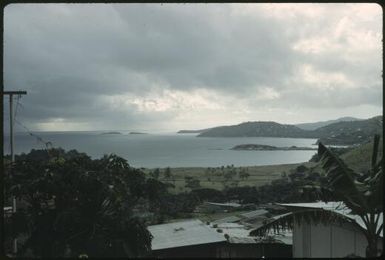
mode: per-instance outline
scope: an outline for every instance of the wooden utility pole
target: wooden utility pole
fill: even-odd
[[[5,95],[9,95],[10,111],[10,136],[11,156],[11,161],[12,163],[11,170],[14,162],[14,144],[13,125],[13,95],[19,95],[17,96],[25,95],[28,93],[25,91],[3,91],[3,96]],[[12,212],[16,214],[16,199],[13,195],[12,200]],[[17,239],[15,238],[13,242],[13,253],[16,254],[17,252]]]
[[[20,95],[25,95],[28,93],[25,91],[4,91],[3,93],[3,97],[5,95],[9,95],[10,111],[10,136],[11,154],[11,158],[12,164],[14,161],[14,146],[13,125],[13,95],[17,95],[22,96]]]

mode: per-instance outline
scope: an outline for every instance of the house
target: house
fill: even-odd
[[[228,241],[228,245],[222,248],[220,252],[220,257],[227,257],[231,258],[242,257],[249,258],[272,257],[292,257],[292,244],[291,240],[283,242],[276,239],[268,239],[258,238],[250,236],[250,231],[248,227],[238,223],[224,223],[216,225],[219,230],[224,234]]]
[[[265,256],[268,257],[291,257],[291,244],[287,244],[271,240],[272,241],[259,240],[249,235],[250,230],[243,225],[236,223],[205,224],[201,221],[196,219],[191,219],[178,222],[149,226],[148,229],[153,236],[152,243],[152,250],[153,256],[160,258],[183,257],[243,257],[253,258]]]
[[[284,227],[288,227],[293,230],[293,257],[325,257],[329,258],[340,257],[345,257],[349,255],[353,255],[365,257],[366,253],[367,240],[360,230],[366,227],[358,215],[351,214],[351,210],[344,205],[343,202],[318,202],[314,203],[301,203],[277,204],[285,207],[291,212],[282,215],[265,226],[252,231],[250,234],[255,235],[273,228]],[[321,216],[325,211],[335,216],[334,220],[329,219],[326,221],[315,221],[315,218],[305,218],[306,214],[312,213]],[[378,247],[382,252],[383,234],[381,229]],[[380,213],[377,229],[379,229],[383,222],[383,214]],[[298,214],[304,211],[303,215]]]
[[[153,235],[152,244],[152,251],[155,257],[171,257],[217,257],[221,249],[227,242],[226,238],[220,233],[215,230],[201,221],[196,219],[177,222],[148,226],[148,230]]]
[[[236,237],[230,237],[227,246],[223,247],[219,252],[218,257],[223,258],[254,258],[271,257],[292,258],[292,246],[282,243],[278,243],[275,241],[262,241],[256,240],[252,238]]]

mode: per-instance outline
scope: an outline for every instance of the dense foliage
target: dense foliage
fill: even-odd
[[[109,155],[97,160],[93,160],[86,155],[73,150],[66,153],[61,149],[53,149],[49,151],[43,150],[34,150],[30,153],[17,156],[13,167],[6,165],[5,180],[5,187],[6,199],[15,194],[18,200],[18,210],[7,221],[5,237],[8,241],[17,235],[19,243],[18,256],[56,257],[65,256],[77,257],[82,254],[90,256],[118,257],[125,256],[144,256],[149,254],[151,249],[151,236],[143,222],[133,214],[134,209],[140,207],[139,200],[148,200],[156,196],[162,185],[153,180],[146,180],[143,173],[136,169],[130,167],[125,160],[115,155]]]
[[[261,204],[279,202],[281,203],[309,202],[319,199],[318,194],[308,189],[303,189],[303,187],[311,186],[317,184],[321,184],[324,180],[321,174],[314,168],[308,168],[302,165],[300,165],[289,173],[282,174],[281,178],[274,180],[269,184],[266,184],[259,187],[237,187],[225,189],[223,192],[225,200],[236,200],[242,203],[252,203]]]

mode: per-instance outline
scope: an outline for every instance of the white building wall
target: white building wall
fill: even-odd
[[[365,258],[365,252],[367,244],[366,238],[356,227],[349,223],[329,225],[318,224],[312,223],[308,224],[304,221],[298,224],[294,220],[293,239],[293,257],[345,257],[350,254],[354,254]],[[379,247],[382,251],[382,238],[379,242]]]
[[[332,225],[331,227],[332,235],[332,239],[331,243],[332,251],[331,253],[332,257],[345,257],[350,254],[354,254],[358,253],[361,257],[366,255],[364,250],[364,255],[362,255],[360,251],[356,252],[356,237],[364,236],[362,234],[355,231],[350,225],[346,224],[342,226]],[[364,241],[360,241],[361,243]],[[365,245],[366,248],[366,242]]]
[[[302,243],[303,253],[303,257],[311,257],[311,241],[312,237],[311,232],[311,225],[305,222],[305,223],[302,224],[302,235],[303,239]]]
[[[297,224],[295,220],[294,222],[293,233],[293,257],[303,257],[303,242],[302,229],[302,225]]]
[[[312,225],[311,228],[311,257],[330,257],[332,256],[331,251],[331,243],[329,243],[330,239],[331,230],[331,227],[327,227],[322,225]]]

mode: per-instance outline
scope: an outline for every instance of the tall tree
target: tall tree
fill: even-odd
[[[82,254],[90,256],[113,257],[142,256],[148,255],[151,251],[151,235],[147,230],[142,221],[133,215],[133,210],[137,205],[139,199],[146,196],[146,185],[144,174],[138,170],[130,167],[124,159],[114,155],[105,156],[99,160],[92,160],[84,154],[68,153],[58,151],[57,155],[48,159],[41,159],[35,160],[27,157],[16,160],[13,170],[13,179],[6,178],[9,194],[16,195],[21,202],[17,213],[12,216],[10,226],[19,228],[7,232],[5,236],[12,236],[11,232],[24,236],[25,240],[20,242],[19,256],[26,256],[27,251],[32,251],[32,255],[36,257],[61,257],[65,256],[76,257]]]

